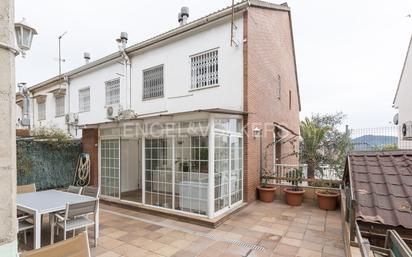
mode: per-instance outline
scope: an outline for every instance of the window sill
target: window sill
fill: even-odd
[[[77,113],[85,113],[90,112],[90,110],[86,110],[84,111],[80,111]]]
[[[55,115],[55,119],[56,118],[64,117],[66,115],[64,114],[60,115]]]
[[[142,98],[142,101],[147,101],[157,99],[164,98],[164,94],[163,96],[160,96],[148,98]]]
[[[211,85],[198,88],[190,89],[189,92],[197,91],[207,89],[219,87],[219,84],[214,84],[216,85]]]

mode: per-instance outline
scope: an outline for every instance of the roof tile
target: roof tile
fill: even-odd
[[[348,171],[351,172],[351,181],[355,199],[357,203],[357,219],[370,222],[376,222],[393,226],[401,226],[412,229],[412,151],[389,151],[387,152],[355,152],[348,155]]]

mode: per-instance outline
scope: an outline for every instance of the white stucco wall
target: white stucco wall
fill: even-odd
[[[411,44],[409,47],[404,66],[399,83],[399,87],[394,103],[394,107],[398,110],[399,128],[398,145],[404,149],[408,149],[412,148],[412,141],[408,141],[402,140],[402,134],[401,129],[403,124],[408,121],[412,121],[412,100],[411,102],[412,96],[412,61]]]
[[[106,102],[105,87],[105,82],[113,79],[120,78],[120,102],[124,107],[125,103],[125,95],[124,97],[125,88],[124,77],[121,76],[124,74],[124,66],[120,63],[116,62],[108,65],[99,67],[93,71],[85,73],[70,79],[70,84],[69,88],[70,96],[70,112],[77,113],[79,114],[79,125],[92,124],[102,122],[109,121],[106,117],[106,111],[105,106]],[[80,90],[90,87],[90,111],[86,112],[79,112],[79,90]]]
[[[79,113],[79,126],[111,121],[106,117],[105,94],[105,82],[120,77],[120,103],[124,109],[133,109],[137,115],[143,115],[157,113],[175,113],[206,109],[219,108],[243,111],[243,17],[235,18],[235,24],[237,28],[235,32],[235,40],[240,43],[238,47],[230,47],[230,40],[231,26],[229,17],[223,20],[208,24],[203,28],[192,31],[130,55],[132,64],[130,74],[131,90],[126,90],[125,79],[125,68],[120,59],[94,68],[69,77],[69,84],[65,95],[66,105],[65,113]],[[197,90],[191,90],[191,56],[212,49],[218,49],[219,83],[217,87]],[[142,100],[143,88],[143,70],[156,66],[164,64],[164,97],[155,99]],[[37,101],[32,99],[31,112],[34,112],[34,118],[31,116],[34,127],[43,126],[56,126],[67,131],[64,117],[55,117],[55,99],[53,94],[49,92],[57,86],[35,92],[35,95],[47,94],[46,103],[46,120],[38,121]],[[79,112],[79,90],[90,87],[90,112]],[[76,137],[81,137],[81,130],[75,130],[72,126],[70,132]]]
[[[157,111],[167,111],[167,113],[174,113],[201,109],[218,108],[222,108],[236,110],[243,110],[243,43],[237,48],[230,46],[230,22],[228,21],[222,24],[210,26],[200,32],[187,36],[168,44],[134,56],[132,56],[132,99],[135,99],[133,107],[138,114],[145,114]],[[219,87],[191,91],[191,63],[190,56],[206,51],[212,49],[218,49],[219,79]],[[143,88],[143,70],[162,64],[164,65],[164,97],[150,100],[142,100]],[[235,21],[237,27],[236,36],[237,41],[242,42],[243,32],[243,22],[241,17]]]
[[[35,129],[39,127],[55,127],[60,129],[67,132],[67,127],[65,123],[65,119],[64,115],[56,117],[55,108],[55,96],[51,91],[61,88],[64,90],[66,88],[65,85],[54,85],[56,86],[46,88],[42,90],[36,91],[33,95],[30,100],[30,120],[33,128]],[[46,95],[46,101],[45,99],[46,109],[46,120],[38,120],[38,103],[35,97],[39,95]],[[65,112],[67,112],[68,104],[67,91],[66,89],[65,100]]]
[[[399,124],[403,124],[406,121],[412,121],[412,100],[411,102],[412,96],[412,56],[411,49],[409,49],[409,54],[408,54],[405,62],[405,66],[403,70],[399,84],[399,88],[395,102],[395,107],[397,107],[399,112]]]

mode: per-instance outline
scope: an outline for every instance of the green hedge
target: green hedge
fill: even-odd
[[[63,141],[23,139],[18,139],[16,143],[17,161],[17,184],[19,185],[35,183],[37,190],[42,190],[56,188],[66,187],[72,183],[76,167],[76,164],[78,156],[81,151],[81,142],[78,140],[67,140]]]

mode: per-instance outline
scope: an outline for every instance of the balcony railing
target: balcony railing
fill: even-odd
[[[265,180],[269,184],[289,185],[293,185],[295,181],[299,181],[299,185],[306,186],[310,185],[317,186],[339,187],[341,183],[341,179],[336,176],[335,171],[326,167],[320,167],[320,169],[315,172],[315,178],[308,178],[308,168],[307,164],[294,165],[286,164],[274,164],[272,169],[264,170],[262,179]]]

